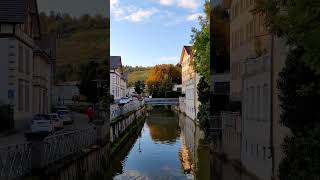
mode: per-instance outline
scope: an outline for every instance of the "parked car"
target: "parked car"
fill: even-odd
[[[63,124],[73,124],[74,120],[73,120],[71,112],[68,110],[59,110],[58,109],[57,114],[62,118]]]
[[[55,130],[62,129],[63,129],[63,121],[61,117],[56,113],[53,113],[49,114],[50,117],[53,122]]]
[[[119,102],[119,104],[124,104],[128,103],[128,100],[125,98],[121,98]]]
[[[66,106],[56,106],[54,107],[52,112],[57,113],[57,111],[64,110],[68,110],[70,109]]]
[[[48,115],[43,115],[39,114],[34,116],[31,122],[30,128],[32,132],[48,132],[53,133],[54,131],[54,124],[50,116]]]

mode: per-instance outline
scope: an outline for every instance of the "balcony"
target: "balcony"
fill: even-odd
[[[270,72],[270,65],[271,67],[270,60],[270,55],[268,54],[264,54],[266,55],[263,55],[253,59],[248,59],[242,62],[241,66],[241,75],[244,79],[248,77],[252,76],[265,72]]]
[[[213,84],[213,93],[216,95],[229,95],[230,93],[230,80],[231,76],[229,72],[225,72],[227,73],[215,73],[211,75],[211,79]]]

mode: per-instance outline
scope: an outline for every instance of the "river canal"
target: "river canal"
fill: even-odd
[[[122,149],[113,159],[113,161],[111,165],[113,178],[121,180],[124,179],[172,179],[176,180],[183,179],[199,179],[203,180],[210,179],[210,170],[209,149],[207,145],[201,142],[204,135],[197,125],[190,119],[179,113],[163,108],[156,108],[149,112],[144,124],[137,136],[132,138]]]
[[[161,107],[153,107],[149,113],[144,123],[134,136],[133,134],[124,146],[112,158],[110,169],[111,177],[106,179],[125,180],[182,180],[186,179],[205,180],[256,180],[240,170],[229,162],[216,156],[203,139],[205,135],[194,121],[179,113],[172,110]]]

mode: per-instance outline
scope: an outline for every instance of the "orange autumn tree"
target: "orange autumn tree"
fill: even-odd
[[[181,84],[181,67],[179,64],[175,65],[171,64],[161,64],[155,66],[151,69],[148,77],[146,81],[146,83],[149,93],[153,95],[155,97],[164,97],[166,96],[166,92],[172,91],[173,85],[176,84]]]

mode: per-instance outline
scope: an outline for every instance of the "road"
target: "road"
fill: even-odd
[[[89,126],[88,121],[88,119],[86,115],[74,112],[73,111],[74,123],[71,125],[64,125],[64,128],[61,130],[55,132],[56,134],[61,133],[62,133],[65,131],[67,131],[79,129],[83,129]],[[26,138],[24,137],[24,133],[27,132],[27,131],[23,132],[19,132],[8,136],[0,136],[0,147],[15,144],[20,144],[26,142]]]

